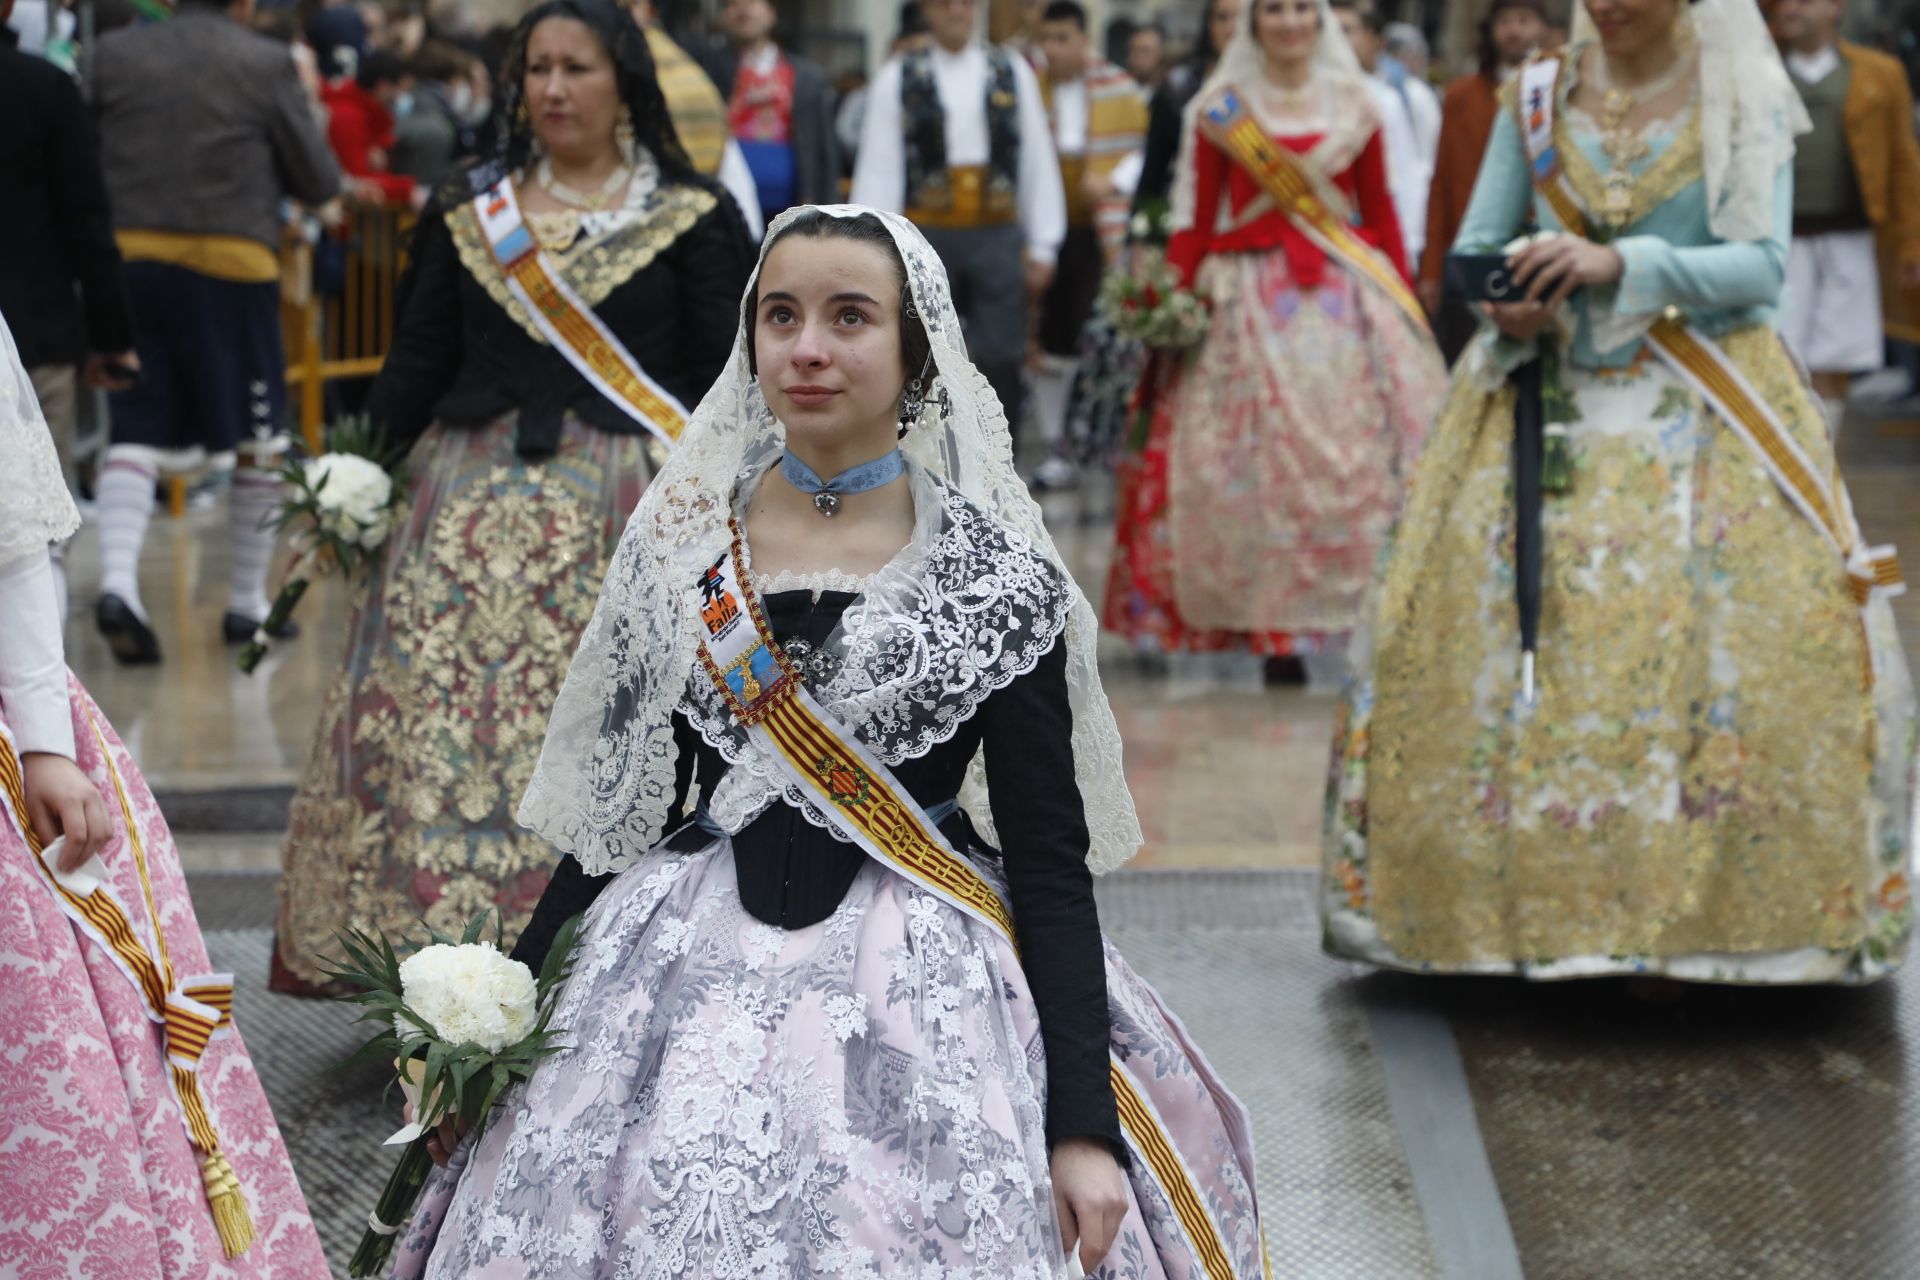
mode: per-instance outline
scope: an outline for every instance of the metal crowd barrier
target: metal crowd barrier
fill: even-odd
[[[394,339],[398,280],[405,261],[404,246],[416,215],[403,207],[354,206],[344,241],[333,231],[319,247],[299,239],[283,247],[281,256],[282,324],[288,363],[286,380],[298,427],[310,453],[323,452],[327,383],[371,377],[378,372]]]

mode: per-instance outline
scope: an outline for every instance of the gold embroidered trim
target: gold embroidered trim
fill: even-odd
[[[544,225],[531,216],[527,223],[541,238],[543,251],[586,306],[595,307],[613,291],[651,263],[717,205],[717,198],[705,189],[678,185],[662,187],[638,219],[600,238],[557,250],[544,241],[549,230],[563,230],[557,220]],[[524,332],[542,345],[551,345],[510,291],[470,202],[447,212],[448,228],[463,266]]]
[[[1624,215],[1617,220],[1608,219],[1608,225],[1617,232],[1641,222],[1667,201],[1704,176],[1704,154],[1699,107],[1697,101],[1688,107],[1687,119],[1670,147],[1630,182]],[[1609,179],[1573,140],[1568,120],[1566,77],[1574,59],[1564,59],[1555,92],[1560,104],[1554,119],[1554,143],[1563,174],[1587,210],[1597,216],[1609,207]]]

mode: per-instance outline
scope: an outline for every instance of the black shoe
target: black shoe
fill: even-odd
[[[260,628],[261,622],[238,612],[230,610],[224,614],[222,628],[225,641],[229,644],[241,644],[251,641],[256,630]],[[270,637],[277,640],[294,638],[299,634],[299,627],[289,619],[278,628],[268,632]]]
[[[122,598],[112,594],[102,595],[96,607],[96,624],[117,660],[126,665],[149,665],[161,662],[161,653],[156,634]]]
[[[1299,656],[1271,656],[1265,659],[1263,666],[1263,681],[1266,686],[1304,686],[1308,681],[1304,663]]]

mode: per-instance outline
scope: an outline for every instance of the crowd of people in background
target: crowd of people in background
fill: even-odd
[[[123,662],[162,658],[139,590],[138,565],[158,481],[183,471],[197,473],[196,502],[226,495],[233,551],[226,639],[249,637],[266,615],[271,473],[288,447],[285,363],[275,306],[283,246],[303,239],[315,250],[315,288],[339,290],[339,262],[373,210],[410,220],[506,136],[500,77],[512,15],[473,0],[419,6],[376,0],[307,0],[299,5],[183,0],[175,11],[127,0],[91,0],[82,14],[50,0],[12,0],[0,146],[21,158],[0,250],[0,309],[13,322],[73,484],[91,502],[105,541],[95,621]],[[1078,0],[1029,0],[1005,44],[985,42],[981,0],[907,2],[875,76],[842,60],[831,71],[799,51],[809,33],[783,31],[774,0],[724,0],[693,30],[668,31],[649,0],[624,6],[645,35],[673,121],[695,171],[725,189],[753,237],[787,206],[845,200],[906,214],[931,237],[953,277],[973,354],[1008,409],[1028,479],[1040,491],[1074,487],[1084,466],[1148,466],[1147,432],[1126,430],[1172,400],[1168,370],[1116,334],[1096,301],[1105,278],[1159,260],[1182,192],[1176,160],[1198,156],[1186,113],[1244,5],[1219,0],[1195,21],[1114,19],[1102,34]],[[1919,335],[1905,295],[1920,282],[1920,167],[1913,162],[1909,40],[1887,39],[1894,56],[1840,40],[1834,0],[1777,0],[1770,18],[1824,143],[1800,148],[1788,334],[1833,417],[1857,378],[1889,395],[1912,391],[1904,346],[1886,374],[1883,341]],[[1330,0],[1371,107],[1391,221],[1358,208],[1355,221],[1408,276],[1446,362],[1456,360],[1482,321],[1447,284],[1445,271],[1502,98],[1524,61],[1566,39],[1565,15],[1546,0],[1493,0],[1467,64],[1451,79],[1422,28],[1393,18],[1388,0]],[[111,393],[86,450],[74,445],[96,388]],[[1122,631],[1157,644],[1186,628],[1137,618]],[[360,405],[363,386],[329,408]]]

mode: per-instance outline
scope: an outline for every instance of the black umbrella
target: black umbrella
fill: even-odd
[[[1535,700],[1535,666],[1542,591],[1542,541],[1541,518],[1543,499],[1542,466],[1544,439],[1541,360],[1533,359],[1522,365],[1511,375],[1516,391],[1513,455],[1514,478],[1516,596],[1522,652],[1522,695],[1530,706]]]

